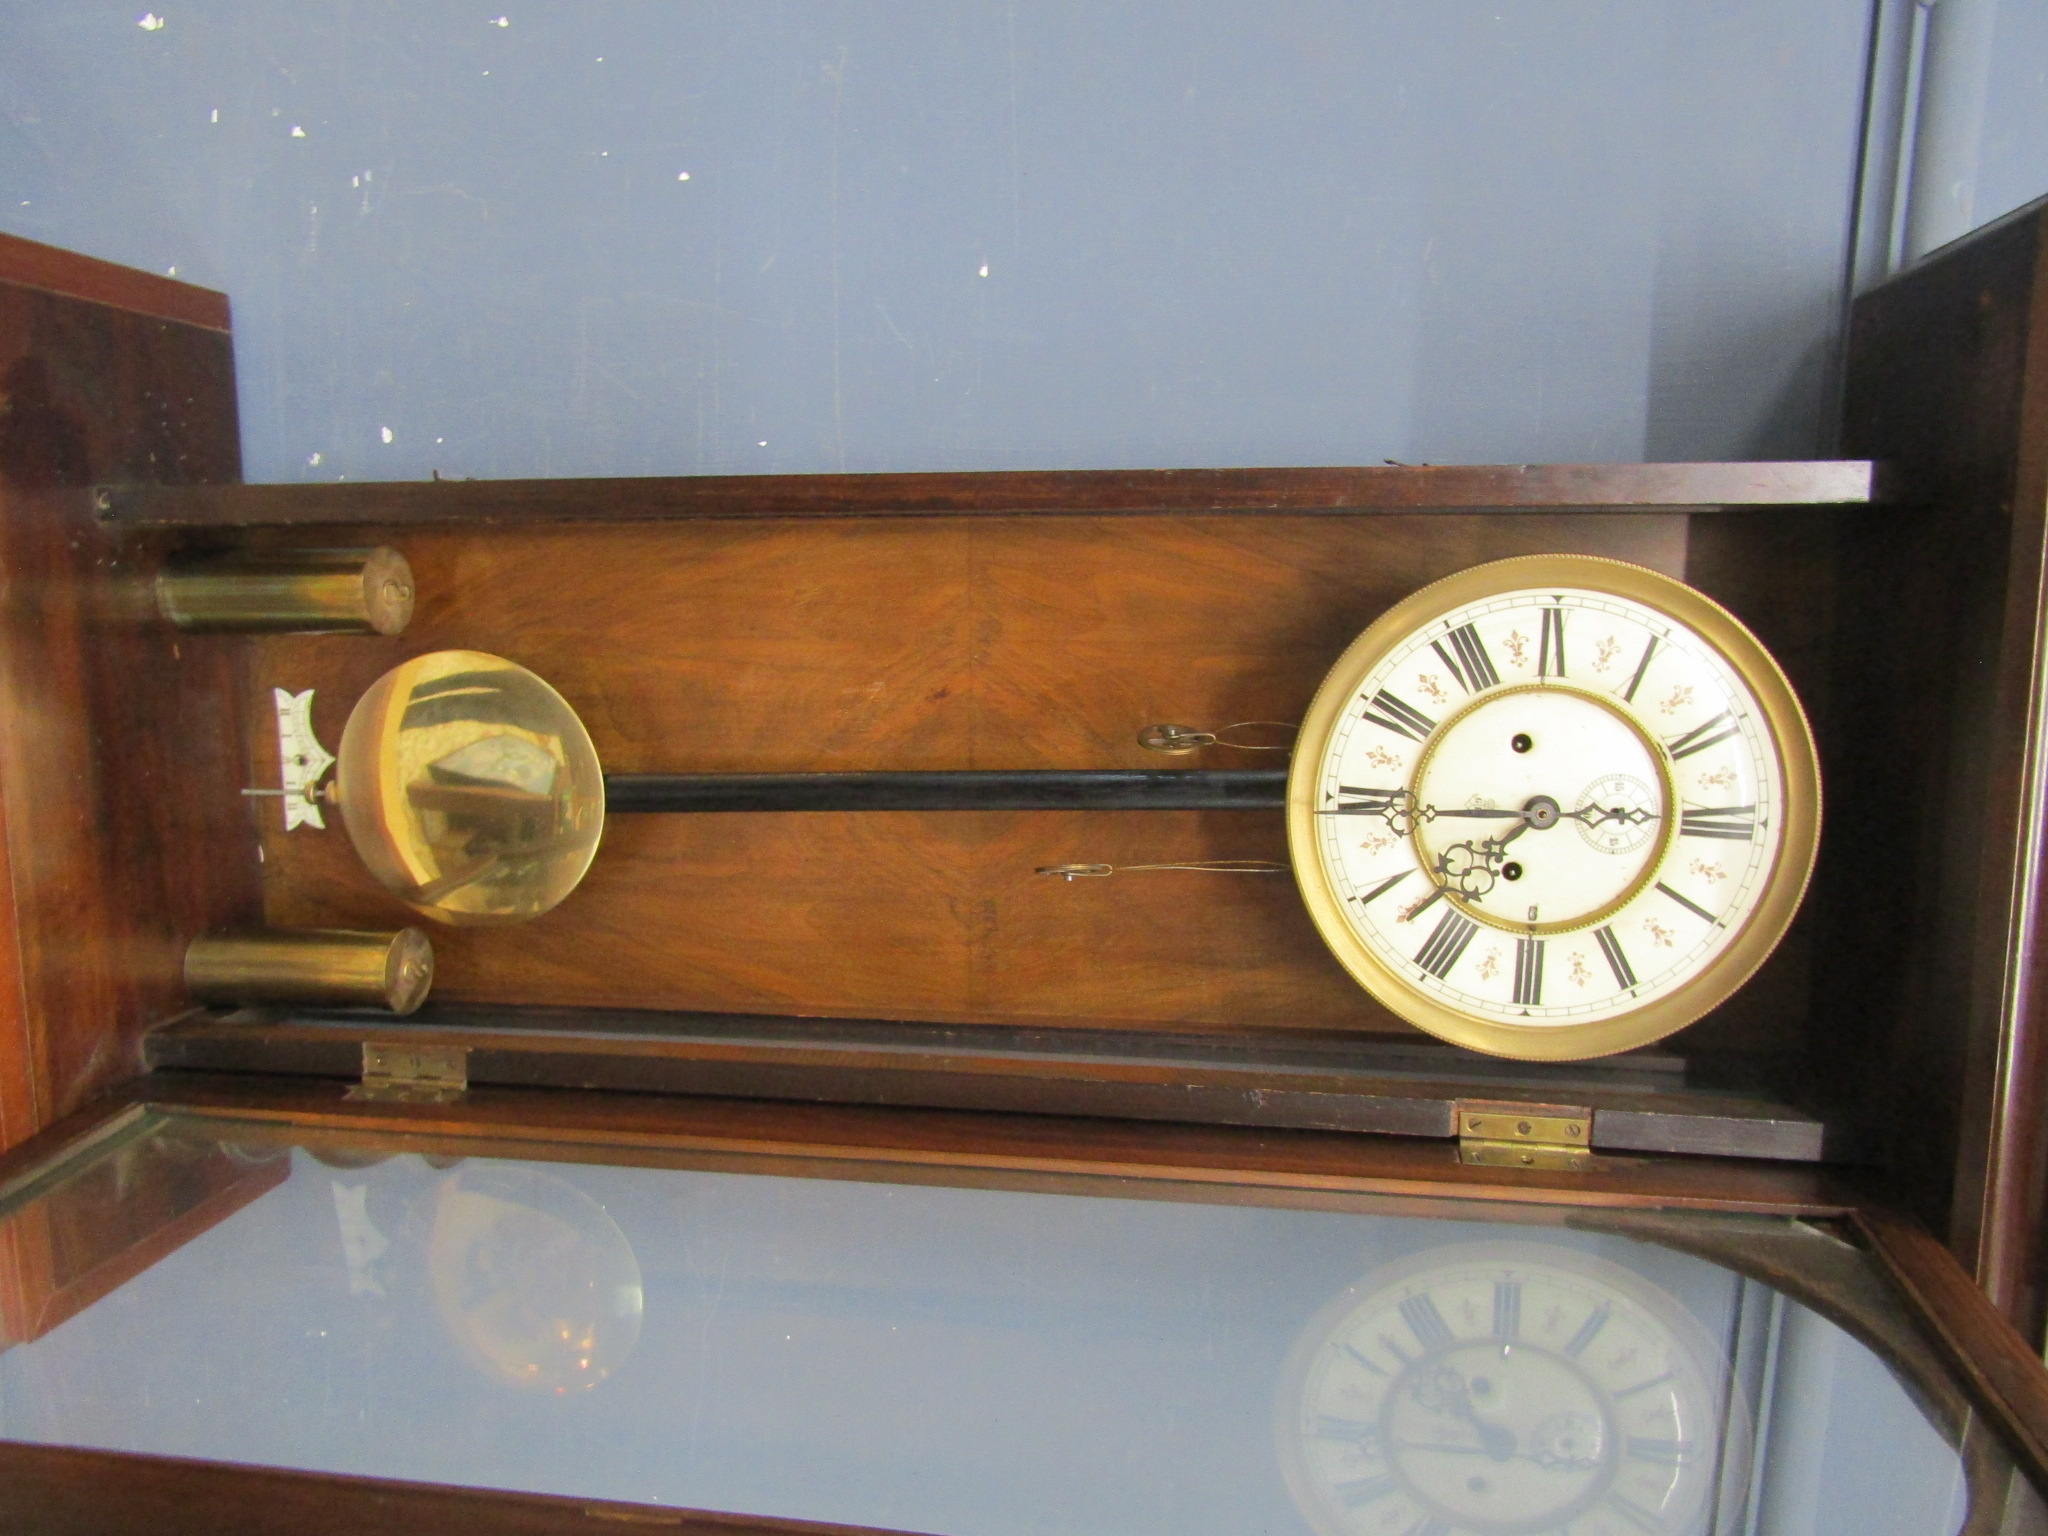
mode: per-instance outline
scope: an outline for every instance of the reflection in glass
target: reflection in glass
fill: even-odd
[[[639,1337],[643,1305],[642,1277],[632,1247],[601,1205],[563,1181],[532,1169],[488,1165],[446,1178],[436,1193],[426,1261],[435,1305],[444,1324],[469,1361],[492,1380],[562,1393],[593,1388],[629,1357]]]
[[[1654,1530],[1684,1536],[1704,1530],[1717,1480],[1747,1481],[1747,1414],[1728,1388],[1727,1356],[1679,1301],[1618,1265],[1571,1249],[1525,1240],[1431,1248],[1364,1278],[1339,1295],[1304,1331],[1289,1361],[1279,1404],[1278,1447],[1296,1501],[1317,1531],[1334,1536],[1382,1530],[1493,1533],[1570,1528],[1587,1536]]]
[[[1708,1215],[1537,1211],[1430,1202],[1070,1180],[1041,1187],[972,1187],[957,1170],[833,1166],[831,1178],[730,1158],[718,1170],[497,1158],[476,1142],[322,1139],[284,1154],[278,1130],[177,1118],[0,1215],[64,1234],[103,1228],[154,1259],[44,1334],[0,1353],[0,1437],[969,1536],[1498,1536],[1569,1531],[1574,1536],[1970,1536],[2041,1511],[1959,1397],[1911,1356],[1897,1307],[1852,1248],[1796,1222]],[[146,1236],[229,1186],[212,1220]]]

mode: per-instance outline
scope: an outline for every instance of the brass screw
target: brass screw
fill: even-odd
[[[1566,1133],[1570,1136],[1576,1137],[1581,1134],[1582,1128],[1577,1124],[1568,1124]]]
[[[1468,1129],[1475,1133],[1481,1131],[1483,1122],[1477,1118],[1472,1118],[1468,1120]]]
[[[1531,1123],[1525,1120],[1518,1123],[1517,1128],[1517,1133],[1526,1136],[1531,1134],[1532,1128]]]
[[[1533,1154],[1524,1153],[1520,1155],[1520,1162],[1525,1165],[1533,1165],[1534,1159]]]

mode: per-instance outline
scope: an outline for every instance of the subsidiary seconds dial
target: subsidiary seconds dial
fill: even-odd
[[[1458,1043],[1525,1058],[1561,1059],[1607,1053],[1655,1039],[1706,1011],[1742,983],[1774,946],[1803,894],[1818,834],[1819,780],[1809,733],[1793,692],[1764,648],[1727,612],[1687,586],[1644,569],[1589,557],[1535,556],[1475,568],[1415,594],[1370,628],[1330,672],[1306,722],[1291,772],[1289,821],[1296,873],[1322,934],[1356,978],[1397,1013]]]

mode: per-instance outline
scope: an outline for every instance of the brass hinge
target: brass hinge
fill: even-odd
[[[1592,1110],[1575,1106],[1468,1100],[1457,1104],[1457,1125],[1461,1162],[1480,1166],[1549,1169],[1575,1169],[1589,1165],[1592,1122]]]
[[[363,1060],[361,1081],[345,1095],[348,1099],[389,1102],[444,1103],[460,1098],[467,1091],[467,1048],[458,1046],[365,1043],[362,1048]]]

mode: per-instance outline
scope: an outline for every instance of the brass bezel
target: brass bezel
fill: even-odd
[[[1384,1006],[1424,1031],[1470,1049],[1519,1060],[1566,1061],[1609,1055],[1658,1041],[1711,1011],[1745,984],[1778,945],[1802,901],[1816,856],[1821,814],[1821,785],[1817,755],[1804,711],[1777,661],[1738,619],[1709,598],[1675,579],[1640,566],[1601,557],[1557,554],[1514,557],[1474,567],[1417,590],[1388,609],[1351,644],[1328,671],[1305,716],[1291,764],[1287,800],[1289,851],[1299,891],[1321,936],[1350,974]],[[1512,591],[1574,587],[1640,603],[1692,631],[1727,660],[1756,698],[1778,759],[1783,788],[1780,846],[1763,883],[1763,895],[1740,930],[1700,972],[1672,992],[1623,1015],[1577,1024],[1521,1025],[1470,1015],[1423,991],[1378,957],[1353,930],[1324,865],[1315,815],[1317,786],[1330,737],[1361,681],[1395,644],[1449,610]]]

